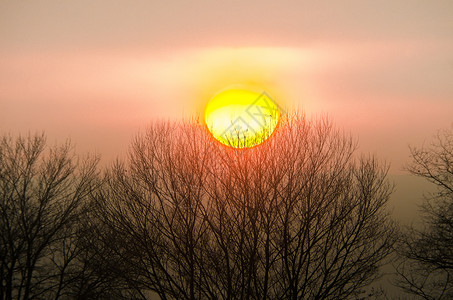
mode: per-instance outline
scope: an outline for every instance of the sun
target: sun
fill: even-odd
[[[233,86],[225,89],[216,94],[207,104],[204,113],[204,120],[206,125],[212,136],[222,144],[235,148],[248,148],[259,145],[271,136],[278,124],[280,117],[280,112],[277,105],[266,91],[251,87],[237,86]]]

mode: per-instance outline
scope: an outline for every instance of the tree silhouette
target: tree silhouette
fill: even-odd
[[[9,136],[0,136],[0,299],[57,299],[61,297],[68,296],[82,273],[80,271],[81,265],[79,260],[81,251],[76,242],[80,227],[80,220],[86,213],[88,195],[99,186],[96,167],[98,159],[94,157],[79,160],[73,153],[69,143],[47,149],[44,135],[29,136],[14,139]]]
[[[446,130],[438,134],[435,141],[431,145],[420,148],[411,148],[412,162],[407,168],[410,173],[428,180],[436,185],[438,190],[434,193],[426,195],[425,201],[421,208],[423,214],[424,228],[420,229],[412,227],[406,230],[398,248],[401,261],[397,269],[399,276],[397,284],[409,293],[420,296],[425,299],[453,299],[453,171],[453,132]]]
[[[392,249],[394,241],[394,228],[384,207],[393,188],[386,179],[387,168],[379,165],[375,158],[354,157],[356,146],[352,139],[339,133],[328,120],[310,121],[297,114],[282,120],[275,134],[260,146],[239,150],[214,142],[203,126],[193,122],[152,124],[145,134],[137,136],[132,144],[128,162],[118,161],[108,172],[105,185],[93,200],[92,218],[100,222],[92,234],[98,238],[97,249],[108,249],[110,255],[97,257],[102,264],[128,284],[129,288],[146,299],[146,291],[156,291],[162,299],[342,299],[358,297],[363,288],[379,276],[378,269]]]

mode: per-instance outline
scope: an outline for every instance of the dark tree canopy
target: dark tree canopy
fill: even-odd
[[[71,296],[76,299],[83,274],[81,250],[75,242],[80,231],[81,218],[85,215],[89,196],[100,184],[96,167],[98,159],[94,157],[83,159],[76,157],[69,143],[47,149],[44,134],[24,137],[13,138],[9,136],[0,136],[0,299],[54,299]]]
[[[409,228],[405,232],[398,248],[401,260],[398,268],[399,278],[397,284],[411,294],[420,296],[425,299],[453,299],[453,293],[453,132],[448,130],[439,133],[432,144],[419,148],[411,148],[412,162],[407,168],[410,173],[428,180],[437,186],[437,192],[427,195],[421,210],[424,223],[423,228]]]
[[[145,298],[147,291],[155,291],[164,299],[344,299],[358,297],[364,288],[380,275],[378,269],[392,250],[394,240],[394,228],[385,207],[393,188],[386,179],[387,167],[381,165],[372,157],[355,157],[356,145],[352,139],[340,133],[327,120],[309,121],[298,115],[284,119],[272,137],[260,146],[242,150],[232,149],[213,141],[202,126],[196,123],[153,123],[144,134],[138,135],[132,144],[128,162],[118,161],[108,172],[105,185],[94,198],[92,217],[97,223],[90,232],[97,240],[92,249],[95,254],[106,250],[110,255],[98,255],[96,259],[112,273],[124,279],[131,290]]]

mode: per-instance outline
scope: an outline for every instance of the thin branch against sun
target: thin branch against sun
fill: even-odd
[[[281,114],[277,105],[266,91],[247,86],[231,86],[219,92],[210,100],[206,106],[204,114],[204,121],[209,131],[216,140],[225,145],[235,148],[247,148],[259,145],[271,136],[278,124]]]

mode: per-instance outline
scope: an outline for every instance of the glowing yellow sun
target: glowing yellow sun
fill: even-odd
[[[266,92],[251,88],[239,87],[230,87],[218,93],[210,100],[206,106],[204,114],[204,120],[207,127],[215,139],[228,146],[235,148],[246,148],[255,146],[260,144],[270,137],[277,125],[280,117],[280,113],[276,104]]]

